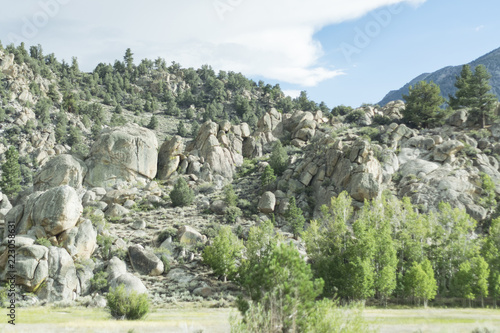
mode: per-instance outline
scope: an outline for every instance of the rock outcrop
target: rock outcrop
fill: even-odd
[[[63,155],[58,155],[49,160],[35,176],[33,182],[35,191],[44,191],[57,186],[68,185],[76,189],[78,189],[82,187],[83,180],[87,172],[87,167],[84,162],[71,155],[61,154]]]
[[[158,143],[154,132],[134,124],[129,124],[124,126],[104,129],[92,147],[89,158],[85,161],[88,167],[88,171],[85,181],[89,186],[99,187],[111,186],[121,181],[126,181],[132,183],[140,181],[146,182],[154,178],[157,172],[158,148]]]

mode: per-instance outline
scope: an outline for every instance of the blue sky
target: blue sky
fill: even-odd
[[[341,104],[357,107],[362,103],[377,103],[389,90],[397,89],[421,73],[433,71],[448,65],[459,65],[470,61],[500,46],[500,21],[498,15],[500,4],[493,0],[311,0],[195,0],[188,1],[168,0],[132,1],[128,0],[27,0],[9,3],[9,8],[0,13],[0,39],[3,44],[24,42],[28,45],[42,44],[46,53],[54,52],[59,59],[71,60],[71,56],[77,56],[82,70],[92,71],[99,62],[113,63],[115,59],[122,59],[125,49],[130,47],[135,55],[136,62],[143,58],[165,58],[168,62],[175,61],[186,67],[199,67],[203,64],[210,64],[214,69],[234,70],[256,80],[262,79],[271,84],[279,83],[286,92],[293,95],[305,89],[314,101],[324,101],[331,107]]]

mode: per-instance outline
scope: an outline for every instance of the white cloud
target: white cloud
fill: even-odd
[[[82,68],[90,69],[101,61],[111,62],[122,55],[127,47],[131,47],[137,59],[163,57],[169,61],[175,60],[185,67],[198,67],[202,64],[210,64],[216,69],[240,71],[247,75],[253,75],[312,87],[323,81],[343,73],[332,65],[319,65],[323,52],[321,44],[313,38],[315,32],[326,26],[357,18],[375,9],[404,2],[418,5],[426,0],[311,0],[307,2],[299,0],[216,0],[194,1],[152,0],[140,2],[110,0],[106,1],[90,0],[85,1],[67,0],[26,0],[32,6],[23,6],[13,3],[10,11],[31,21],[34,14],[42,10],[41,3],[60,3],[59,10],[28,44],[42,43],[45,48],[67,57],[74,55],[79,56]],[[24,21],[19,20],[18,26],[12,28],[20,33]],[[0,13],[0,22],[5,18],[4,13]],[[1,32],[0,39],[7,38]]]
[[[300,96],[301,91],[299,90],[283,90],[283,93],[287,96],[291,97],[292,98],[296,98]]]
[[[483,25],[481,25],[477,27],[474,29],[476,32],[478,32],[484,29],[486,27]]]

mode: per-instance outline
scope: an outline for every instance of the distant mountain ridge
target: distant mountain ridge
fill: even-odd
[[[454,86],[456,76],[459,75],[463,65],[458,66],[448,66],[432,73],[426,73],[419,75],[401,88],[397,90],[390,91],[378,104],[382,106],[386,105],[388,102],[402,99],[403,94],[408,94],[409,88],[410,86],[414,86],[418,81],[432,81],[440,86],[443,97],[447,99],[450,94],[453,96],[457,89]],[[492,92],[500,98],[500,48],[498,48],[469,63],[468,64],[473,68],[481,63],[485,66],[492,76],[490,83],[492,87]]]

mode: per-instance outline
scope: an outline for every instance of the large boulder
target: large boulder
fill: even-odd
[[[90,156],[86,163],[89,169],[85,182],[92,186],[111,186],[122,180],[130,182],[145,181],[153,179],[157,174],[158,144],[155,134],[152,131],[134,124],[127,124],[126,126],[110,128],[103,130],[91,150]]]
[[[273,193],[268,191],[263,194],[260,199],[258,204],[258,208],[260,212],[267,214],[273,213],[275,208],[276,203],[276,199],[274,194]]]
[[[435,147],[433,153],[434,160],[440,162],[450,162],[454,160],[455,154],[465,148],[465,145],[461,142],[457,140],[449,140]]]
[[[112,280],[110,280],[109,284],[110,288],[116,288],[121,285],[124,285],[125,291],[128,293],[134,291],[138,294],[147,294],[148,290],[140,279],[134,275],[130,273],[125,273]]]
[[[89,259],[95,250],[96,248],[96,241],[97,233],[90,220],[86,220],[78,226],[64,232],[63,232],[59,238],[59,242],[70,254],[74,259],[81,259],[79,260]]]
[[[177,235],[179,243],[186,245],[194,245],[198,243],[205,243],[207,240],[206,236],[203,235],[193,228],[189,226],[183,226],[178,229]]]
[[[39,294],[38,294],[41,299],[51,302],[73,300],[75,299],[79,283],[74,263],[71,257],[64,248],[54,247],[50,247],[48,255],[48,277],[45,285],[43,285]]]
[[[34,204],[32,215],[34,225],[43,227],[48,236],[53,236],[57,235],[66,230],[73,228],[82,214],[83,208],[77,193],[72,187],[66,185],[50,189],[39,196]]]
[[[168,179],[177,169],[180,163],[181,157],[182,152],[183,154],[184,146],[182,137],[176,135],[169,140],[164,142],[161,147],[159,152],[158,161],[158,171],[157,178],[161,180]]]
[[[162,274],[164,270],[164,264],[153,252],[146,250],[140,245],[133,245],[128,248],[129,256],[131,264],[135,271],[143,275],[157,276]]]
[[[49,160],[35,176],[33,182],[35,191],[44,191],[57,186],[68,185],[76,189],[81,188],[83,180],[87,172],[87,167],[84,162],[70,155],[64,154],[63,155],[59,155]]]
[[[27,245],[17,249],[15,266],[16,276],[16,284],[22,285],[27,291],[34,291],[48,278],[48,251],[47,247],[39,245]]]
[[[115,256],[111,259],[109,261],[107,269],[108,277],[110,281],[114,279],[127,272],[125,262]]]

